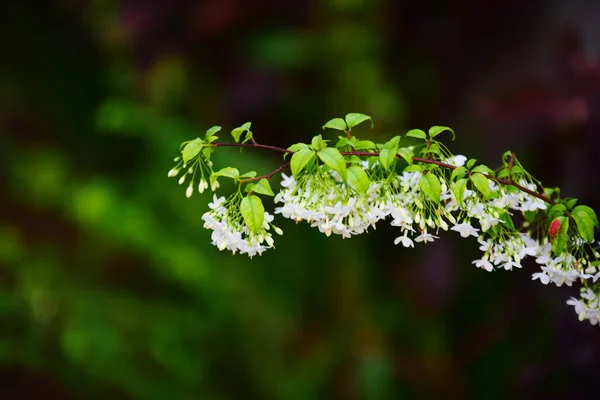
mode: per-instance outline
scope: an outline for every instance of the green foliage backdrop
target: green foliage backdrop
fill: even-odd
[[[528,281],[532,269],[513,274],[484,274],[469,264],[475,249],[452,240],[413,251],[393,246],[393,232],[384,229],[353,239],[325,238],[307,226],[287,223],[275,250],[255,259],[218,252],[201,220],[211,194],[186,199],[166,176],[180,142],[200,135],[210,126],[225,122],[232,127],[252,119],[254,134],[283,147],[317,134],[323,121],[352,109],[368,113],[379,123],[369,139],[380,140],[393,129],[444,124],[462,131],[456,148],[491,161],[510,146],[544,179],[559,187],[570,169],[544,168],[554,150],[567,142],[584,152],[583,124],[543,130],[562,133],[543,142],[534,134],[524,139],[506,136],[506,146],[497,146],[501,124],[474,118],[466,100],[460,108],[454,79],[464,43],[449,41],[450,54],[427,48],[427,35],[408,22],[417,18],[425,31],[437,20],[421,8],[402,8],[392,1],[332,0],[321,2],[142,2],[110,0],[77,1],[5,2],[0,7],[0,215],[0,398],[255,399],[388,399],[441,396],[456,398],[578,393],[583,397],[599,372],[600,345],[596,331],[577,323],[564,297]],[[262,153],[227,149],[216,155],[222,163],[267,173],[278,163]],[[568,188],[592,206],[595,184],[573,179]],[[477,18],[476,10],[456,2],[456,11],[442,8],[443,20],[460,24],[462,14]],[[542,129],[517,120],[517,128]],[[586,356],[579,360],[569,356],[578,349]],[[433,37],[443,38],[445,32],[433,29]]]

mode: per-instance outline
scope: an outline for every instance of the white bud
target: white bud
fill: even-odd
[[[178,157],[176,157],[174,158],[174,162],[178,162],[180,159],[179,155]]]
[[[211,189],[212,191],[216,191],[220,186],[219,182],[217,181],[216,181],[211,185]]]
[[[283,232],[279,227],[275,227],[274,225],[274,230],[277,234],[282,235],[283,233]]]
[[[448,227],[447,223],[443,220],[439,219],[441,220],[438,223],[439,227],[444,230],[447,231],[449,227]]]
[[[177,174],[178,176],[179,170],[175,168],[171,169],[168,173],[168,177],[175,177]]]
[[[188,170],[188,173],[191,174],[194,172],[193,166],[192,168],[191,166]]]
[[[271,236],[267,236],[266,235],[265,240],[270,247],[273,247],[274,243],[274,241],[272,237]]]
[[[198,185],[198,191],[201,195],[203,193],[205,189],[204,186],[204,182],[206,181],[201,180]]]
[[[186,197],[189,198],[192,196],[193,192],[193,187],[191,182],[186,191]]]
[[[185,179],[185,175],[184,175],[179,179],[178,184],[180,185],[184,183]]]

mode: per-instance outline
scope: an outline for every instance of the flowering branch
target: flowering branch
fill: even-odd
[[[277,152],[290,154],[295,152],[280,147],[267,145],[262,145],[255,142],[251,143],[230,143],[216,142],[211,144],[212,147],[235,147],[258,148],[266,149]],[[504,185],[509,185],[514,187],[551,205],[557,204],[554,200],[522,186],[512,181],[512,179],[506,180],[494,177],[488,174],[484,174],[486,177]],[[458,167],[457,166],[431,159],[415,157],[412,160],[423,163],[437,165],[452,170]],[[377,157],[380,155],[380,152],[372,152],[351,151],[347,152],[339,152],[343,155],[353,156]],[[248,182],[264,178],[269,179],[289,166],[289,163],[286,163],[272,173],[259,177],[243,180],[243,182]],[[515,155],[511,153],[511,159],[509,162],[509,176],[512,169],[512,165]],[[401,158],[398,154],[396,158]]]
[[[503,166],[494,170],[462,155],[455,155],[436,137],[445,132],[455,135],[449,127],[433,126],[427,132],[417,129],[409,131],[402,137],[418,141],[418,146],[400,146],[400,135],[384,143],[361,140],[351,131],[358,125],[372,119],[364,114],[352,113],[343,118],[333,118],[322,127],[340,131],[337,143],[332,146],[318,134],[309,143],[297,143],[287,148],[260,144],[255,141],[249,122],[230,131],[235,143],[220,142],[217,134],[222,127],[211,127],[203,137],[183,143],[174,168],[169,171],[168,177],[180,176],[179,183],[189,182],[185,195],[191,198],[197,181],[200,194],[209,188],[214,192],[219,188],[219,178],[233,179],[239,189],[228,198],[215,196],[203,218],[205,228],[212,230],[212,244],[223,250],[254,256],[274,247],[273,232],[281,235],[283,231],[274,224],[274,215],[265,210],[260,196],[274,196],[274,202],[280,204],[273,213],[297,222],[305,221],[326,235],[338,234],[345,238],[366,233],[378,223],[386,220],[401,231],[394,243],[409,247],[438,240],[440,231],[455,231],[463,238],[476,237],[483,255],[471,263],[486,271],[521,269],[525,257],[534,258],[540,269],[531,278],[545,284],[553,283],[558,286],[581,283],[580,298],[571,298],[566,303],[573,306],[580,319],[596,325],[600,323],[600,257],[594,235],[599,225],[595,211],[573,199],[561,199],[559,189],[545,188],[525,170],[512,152],[504,152],[502,159]],[[284,159],[289,156],[290,160],[268,174],[258,176],[254,170],[243,173],[231,166],[213,170],[212,153],[221,147],[235,147],[265,149],[283,154]],[[271,189],[270,178],[280,173],[284,176],[277,194]],[[282,173],[286,168],[291,168],[291,177]],[[400,173],[400,160],[406,164]]]

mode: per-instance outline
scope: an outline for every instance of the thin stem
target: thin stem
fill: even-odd
[[[494,177],[490,175],[482,173],[486,177],[506,186],[513,186],[521,191],[552,205],[558,204],[555,201],[530,189],[524,187],[512,181]],[[210,145],[214,147],[238,147],[261,148],[282,153],[294,153],[294,152],[280,147],[274,146],[264,145],[256,143],[225,143],[215,142]],[[422,163],[435,165],[452,170],[456,168],[456,166],[436,160],[418,157],[414,157],[413,160]],[[269,179],[273,176],[289,166],[289,162],[288,162],[269,174],[240,181],[243,182],[248,182],[263,179]],[[352,151],[350,152],[341,152],[342,155],[350,155],[372,157],[380,156],[378,152],[370,152]],[[397,154],[396,157],[401,158]]]
[[[289,167],[290,163],[288,162],[287,162],[275,170],[268,174],[252,178],[244,179],[240,180],[240,183],[246,183],[263,179],[267,179],[267,180],[271,178],[278,173]]]

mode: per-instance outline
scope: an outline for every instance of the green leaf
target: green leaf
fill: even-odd
[[[346,122],[341,118],[334,118],[327,122],[322,128],[324,129],[329,128],[344,131],[346,130]]]
[[[300,173],[315,156],[315,152],[311,149],[303,149],[293,153],[290,164],[292,173],[294,177],[298,177]]]
[[[206,131],[205,138],[207,139],[212,136],[216,133],[220,131],[222,129],[221,126],[213,126]]]
[[[369,116],[364,114],[358,113],[350,113],[346,115],[345,120],[349,130],[350,130],[354,127],[363,122],[369,120],[371,121],[371,130],[374,126],[374,123],[372,118]]]
[[[403,147],[398,149],[397,154],[400,155],[410,166],[413,162],[414,152],[410,149],[407,147]]]
[[[241,213],[245,223],[250,231],[257,234],[260,230],[264,220],[264,207],[260,198],[254,195],[250,195],[243,198],[240,205],[240,213]]]
[[[574,198],[572,199],[570,199],[565,203],[567,207],[568,208],[570,209],[574,207],[578,200],[579,199]]]
[[[264,178],[263,178],[254,184],[254,186],[252,190],[253,192],[265,195],[274,196],[274,193],[271,188],[268,180]]]
[[[590,208],[586,206],[581,205],[576,207],[571,211],[571,215],[575,222],[579,233],[584,240],[591,243],[594,239],[594,228],[598,226],[598,220],[596,215],[594,211]]]
[[[242,144],[247,142],[253,139],[253,134],[252,132],[248,130],[246,133],[245,138],[242,142]]]
[[[492,193],[489,186],[489,182],[487,177],[480,173],[475,173],[470,176],[471,181],[478,190],[480,193],[484,195],[484,197],[489,198],[491,197]]]
[[[381,150],[379,155],[379,159],[381,164],[384,168],[385,170],[389,170],[394,161],[396,156],[396,152],[392,149],[388,149],[386,148],[382,150]]]
[[[575,207],[572,212],[572,213],[581,214],[585,214],[592,220],[594,228],[595,227],[599,227],[599,222],[596,214],[594,210],[589,207],[584,205],[580,205],[580,206]]]
[[[368,176],[364,170],[360,166],[353,165],[348,168],[348,183],[354,187],[359,193],[366,193],[370,185],[370,181]]]
[[[359,156],[352,155],[348,161],[349,161],[349,163],[355,164],[362,165],[363,161],[363,160],[358,157]]]
[[[477,172],[484,173],[489,175],[493,175],[493,171],[488,167],[484,165],[479,165],[472,169],[472,172]]]
[[[469,169],[475,164],[477,160],[475,159],[469,159],[466,163],[466,168]]]
[[[320,134],[313,137],[311,143],[312,147],[315,151],[319,151],[323,149],[327,146],[324,140],[323,139],[321,134]]]
[[[375,149],[376,146],[374,142],[367,140],[360,140],[362,141],[358,141],[354,146],[354,149],[358,150],[369,149]]]
[[[467,179],[459,179],[455,184],[452,189],[454,195],[458,203],[461,208],[463,206],[464,196],[464,192],[465,192],[468,181]]]
[[[560,227],[557,233],[552,242],[552,250],[556,256],[560,255],[564,250],[566,246],[568,239],[569,219],[565,217],[556,217],[560,222]]]
[[[445,131],[447,131],[451,132],[452,136],[452,140],[455,140],[455,135],[454,131],[450,128],[445,126],[433,126],[428,130],[430,138],[433,138]]]
[[[503,222],[502,227],[506,227],[514,231],[516,229],[514,225],[513,221],[509,213],[505,211],[504,211],[500,213],[499,219]]]
[[[182,156],[184,164],[191,160],[198,155],[202,148],[203,143],[202,139],[198,138],[191,141],[186,144],[182,151]]]
[[[335,146],[338,149],[343,147],[346,146],[350,145],[350,139],[349,139],[345,137],[339,137],[339,139]]]
[[[509,176],[509,173],[507,167],[503,168],[495,175],[499,178],[505,178]]]
[[[404,168],[403,172],[421,172],[423,171],[423,167],[421,165],[417,164],[412,164],[410,165],[409,165],[405,168]]]
[[[455,168],[452,172],[451,177],[451,181],[456,181],[457,179],[461,179],[466,175],[467,171],[467,169],[463,166],[462,166]]]
[[[418,129],[415,129],[408,131],[405,136],[410,137],[426,140],[426,133],[422,130]]]
[[[257,172],[255,171],[249,171],[239,176],[240,179],[249,179],[254,178],[257,174]]]
[[[317,153],[318,156],[324,164],[337,171],[345,181],[347,177],[346,163],[344,158],[337,149],[333,148],[325,148]]]
[[[247,122],[242,125],[242,126],[235,128],[231,131],[231,134],[234,139],[236,143],[238,143],[241,136],[244,132],[249,132],[251,126],[251,122]]]
[[[430,147],[425,147],[421,149],[420,154],[426,156],[430,154],[436,154],[442,156],[441,150],[439,146],[435,143],[430,143]]]
[[[254,187],[255,184],[252,182],[250,183],[248,183],[245,187],[245,189],[244,189],[246,193],[248,193],[252,191]]]
[[[441,186],[438,178],[432,173],[428,173],[421,176],[419,183],[420,187],[429,199],[438,204],[440,203],[441,193]]]
[[[230,167],[226,167],[214,173],[215,176],[219,176],[226,177],[230,178],[236,181],[239,179],[239,172],[237,168]]]
[[[556,217],[565,215],[567,210],[565,205],[563,204],[554,204],[548,211],[548,220],[553,221]]]

